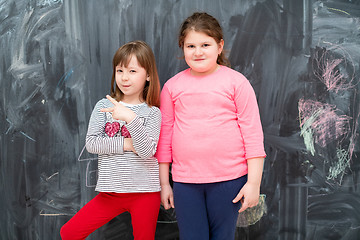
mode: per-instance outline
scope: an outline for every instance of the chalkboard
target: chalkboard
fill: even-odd
[[[0,128],[1,132],[0,191],[0,239],[60,239],[59,230],[82,206],[95,196],[94,188],[97,166],[96,156],[82,152],[90,114],[96,102],[110,92],[111,60],[117,48],[128,41],[140,39],[146,41],[154,51],[162,85],[173,75],[186,67],[177,44],[177,34],[180,23],[195,11],[205,11],[216,17],[224,29],[226,49],[233,68],[243,73],[250,81],[256,92],[265,136],[266,157],[261,193],[265,195],[266,214],[258,222],[237,228],[236,239],[360,239],[360,161],[359,126],[360,104],[359,90],[360,38],[360,0],[330,0],[326,1],[292,0],[108,0],[104,1],[86,0],[0,0]],[[133,239],[129,213],[117,217],[91,235],[88,239]],[[179,239],[175,212],[161,209],[157,226],[156,239]]]

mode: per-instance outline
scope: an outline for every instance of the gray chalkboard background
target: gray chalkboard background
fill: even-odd
[[[173,75],[186,67],[177,44],[177,31],[182,20],[195,11],[207,11],[219,20],[224,30],[225,44],[232,67],[247,76],[256,91],[264,130],[267,155],[261,192],[266,195],[267,214],[252,226],[238,228],[236,239],[360,239],[360,144],[359,140],[360,88],[359,82],[360,46],[360,0],[331,0],[325,1],[295,0],[103,0],[0,0],[0,130],[1,134],[0,189],[0,239],[60,239],[59,231],[62,225],[95,195],[93,186],[96,179],[96,157],[82,151],[89,118],[95,102],[110,92],[111,58],[118,47],[131,40],[144,39],[154,50],[162,85]],[[125,212],[91,235],[90,239],[132,239],[130,216]],[[178,234],[175,214],[161,209],[155,239],[178,239]]]

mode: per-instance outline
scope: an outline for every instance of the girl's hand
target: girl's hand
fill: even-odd
[[[135,153],[136,153],[136,152],[133,145],[132,140],[132,138],[124,138],[124,151],[131,151]]]
[[[166,210],[171,209],[169,208],[174,208],[174,202],[173,193],[172,189],[170,185],[161,185],[161,202]]]
[[[108,95],[105,97],[114,104],[114,106],[109,108],[104,108],[99,111],[104,112],[111,112],[112,114],[113,119],[117,120],[121,120],[126,122],[127,123],[131,122],[136,116],[136,114],[131,110],[119,102],[118,102],[113,98]]]
[[[248,182],[247,182],[240,191],[238,195],[233,199],[233,203],[238,203],[236,202],[241,201],[241,207],[239,211],[239,213],[242,212],[248,208],[253,207],[257,205],[259,201],[260,191],[260,186],[259,186],[256,184],[252,184]]]

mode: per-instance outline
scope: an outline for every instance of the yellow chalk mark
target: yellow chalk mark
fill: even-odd
[[[43,213],[43,210],[41,210],[39,214],[41,216],[67,216],[70,214],[60,213]]]
[[[57,172],[53,174],[47,178],[46,177],[46,181],[47,181],[53,177],[59,174],[59,172]]]
[[[327,8],[330,10],[337,11],[348,15],[351,16],[349,13],[343,10],[334,8]]]
[[[55,214],[48,214],[40,213],[41,216],[66,216],[69,214],[61,214],[63,213]]]

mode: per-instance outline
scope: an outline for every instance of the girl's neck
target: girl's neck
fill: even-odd
[[[136,105],[141,104],[145,102],[142,98],[130,98],[125,96],[121,96],[123,97],[119,100],[122,102],[127,104]]]
[[[210,75],[216,72],[220,69],[221,65],[217,64],[217,65],[212,71],[205,73],[200,72],[196,72],[192,69],[190,67],[190,72],[192,76],[197,76],[201,77]]]

